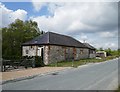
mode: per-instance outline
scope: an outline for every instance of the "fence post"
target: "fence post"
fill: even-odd
[[[35,68],[35,57],[33,57],[32,60],[32,68]]]
[[[6,61],[3,60],[4,63],[3,68],[4,73],[6,70]]]
[[[3,72],[3,60],[2,57],[0,61],[1,69],[0,71]]]
[[[72,58],[72,67],[74,67],[74,58]]]
[[[25,59],[25,69],[27,69],[27,65],[28,59]]]

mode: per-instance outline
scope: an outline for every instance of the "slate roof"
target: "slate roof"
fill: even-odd
[[[76,47],[87,48],[85,45],[73,38],[69,36],[59,34],[51,32],[48,32],[44,34],[33,39],[32,40],[22,44],[24,46],[28,45],[26,46],[30,45],[50,45],[48,44],[53,45],[68,46],[72,47]]]
[[[82,43],[90,49],[95,50],[97,48],[95,48],[89,44],[87,43]]]

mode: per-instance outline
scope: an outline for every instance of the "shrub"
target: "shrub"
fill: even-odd
[[[44,61],[43,63],[42,57],[36,56],[35,57],[35,67],[39,67],[44,66]]]

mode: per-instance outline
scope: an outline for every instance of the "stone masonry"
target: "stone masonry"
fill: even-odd
[[[44,53],[43,57],[44,55],[43,59],[44,57],[44,62],[46,65],[50,63],[63,61],[68,60],[74,60],[72,59],[77,60],[79,60],[85,58],[89,58],[89,50],[85,48],[79,48],[71,47],[59,46],[51,45],[48,45],[44,46]]]

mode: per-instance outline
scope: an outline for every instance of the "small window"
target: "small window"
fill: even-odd
[[[83,50],[80,50],[80,54],[83,54]]]
[[[30,51],[26,50],[26,54],[28,54],[28,52]]]
[[[34,46],[29,46],[30,51],[31,49],[34,50]]]

